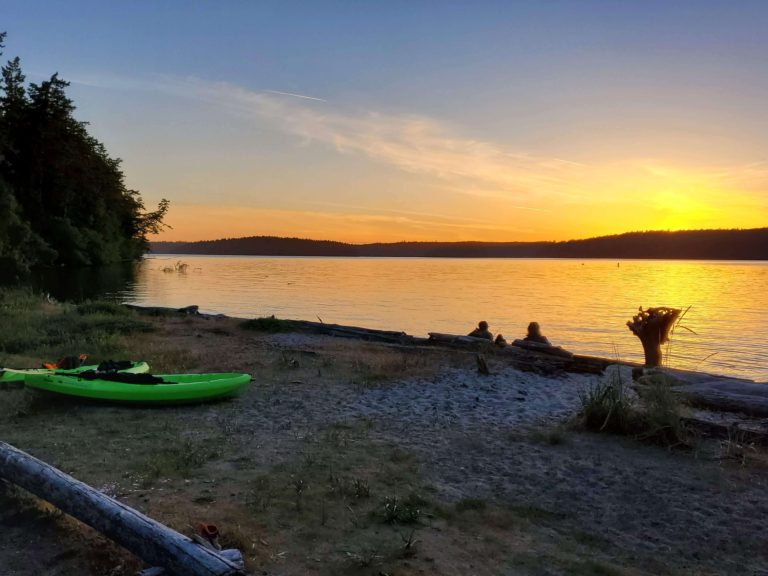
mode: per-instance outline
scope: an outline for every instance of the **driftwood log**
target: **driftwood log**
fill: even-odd
[[[239,550],[231,549],[226,549],[218,552],[219,555],[241,568],[244,566],[242,555]],[[157,567],[153,567],[143,570],[137,574],[140,576],[170,576],[168,572],[163,568]]]
[[[300,320],[285,320],[284,322],[293,327],[298,331],[306,331],[318,334],[352,338],[390,343],[409,343],[415,338],[401,331],[392,331],[371,329],[359,327]]]
[[[568,358],[573,358],[574,354],[560,347],[558,347],[547,344],[520,339],[515,339],[511,345],[540,353]]]
[[[162,567],[169,576],[238,576],[243,574],[240,566],[215,552],[195,543],[190,539],[49,465],[4,442],[0,442],[0,478],[10,482],[51,503],[64,512],[90,526],[144,560],[152,566]]]
[[[629,328],[641,341],[644,351],[646,367],[657,367],[662,365],[662,356],[661,345],[668,341],[670,332],[682,311],[676,308],[662,307],[649,308],[645,310],[640,306],[638,313],[626,324]]]
[[[719,379],[677,386],[673,386],[672,390],[683,398],[687,403],[698,407],[727,412],[738,412],[755,417],[768,417],[768,383],[760,383],[729,379]]]
[[[493,342],[485,338],[476,337],[434,332],[430,332],[429,335],[428,343],[433,344],[440,344],[453,346],[473,348],[478,347],[489,347],[493,346]]]

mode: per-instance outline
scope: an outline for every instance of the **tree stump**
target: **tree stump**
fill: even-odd
[[[641,306],[638,313],[627,324],[631,332],[639,338],[643,346],[645,357],[645,367],[659,367],[662,363],[662,356],[661,345],[668,341],[670,332],[682,311],[676,308],[662,307],[649,308],[645,310]]]

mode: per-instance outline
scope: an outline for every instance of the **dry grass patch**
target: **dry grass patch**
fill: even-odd
[[[684,409],[680,399],[672,390],[673,381],[658,375],[635,386],[637,397],[632,394],[630,384],[618,369],[608,374],[602,381],[595,382],[581,397],[581,408],[578,418],[581,425],[588,430],[633,436],[643,441],[669,447],[691,447],[694,439],[683,420]]]

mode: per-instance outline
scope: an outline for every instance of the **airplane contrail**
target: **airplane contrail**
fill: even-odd
[[[326,102],[327,100],[320,98],[309,96],[294,93],[290,93],[272,90],[264,90],[264,92],[275,94],[295,97],[305,99],[319,101]]]

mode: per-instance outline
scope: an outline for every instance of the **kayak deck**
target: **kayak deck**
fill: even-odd
[[[95,370],[99,367],[96,365],[88,365],[66,370],[60,369],[37,368],[35,369],[22,369],[0,368],[0,383],[19,382],[24,382],[27,376],[52,374],[56,373],[61,374],[75,374],[86,371]],[[147,362],[134,362],[131,367],[119,371],[121,372],[132,373],[148,373],[150,368]]]
[[[27,386],[40,390],[84,398],[122,402],[149,403],[174,403],[199,402],[232,396],[249,384],[251,380],[250,374],[230,373],[196,374],[176,374],[154,375],[165,382],[154,384],[137,384],[98,379],[79,378],[77,374],[55,374],[39,374],[27,376],[25,382]]]

